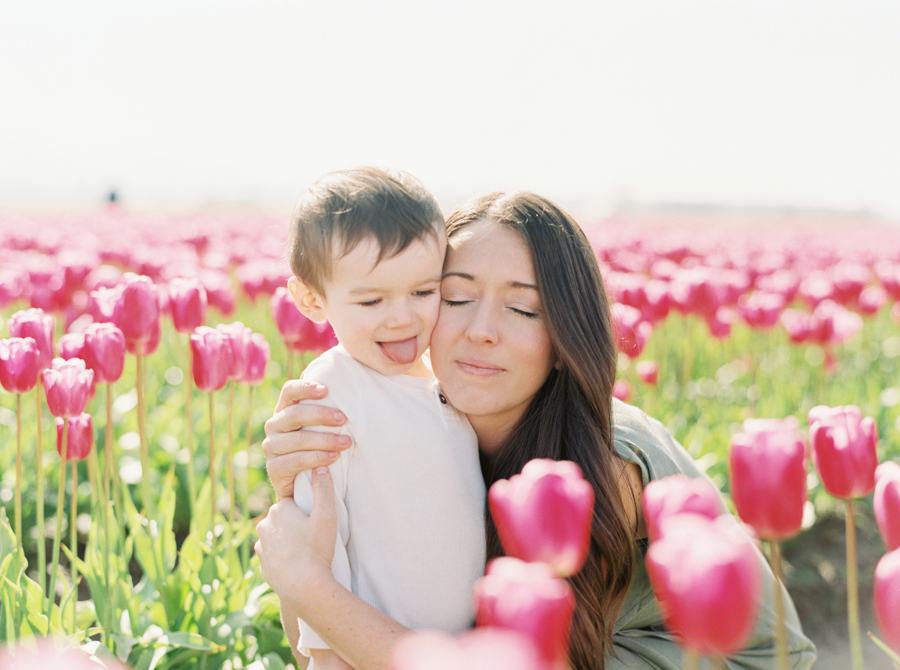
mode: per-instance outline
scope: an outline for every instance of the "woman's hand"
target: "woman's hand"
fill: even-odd
[[[300,429],[321,426],[340,426],[346,422],[346,417],[336,409],[300,402],[307,400],[316,400],[325,397],[327,389],[319,384],[302,380],[289,380],[284,384],[273,415],[265,424],[266,437],[262,444],[268,475],[278,500],[292,497],[295,477],[300,473],[321,466],[327,466],[336,461],[341,451],[350,446],[351,440],[347,436]]]
[[[327,583],[335,581],[332,572],[337,526],[333,483],[329,470],[324,467],[317,467],[312,474],[313,508],[310,515],[305,514],[289,497],[271,506],[267,514],[257,525],[258,540],[254,548],[259,557],[262,576],[283,602],[292,602],[299,616],[304,617],[305,606],[315,607],[317,590]]]

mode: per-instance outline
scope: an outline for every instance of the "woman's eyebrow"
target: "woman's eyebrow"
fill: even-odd
[[[534,284],[517,281],[509,281],[506,285],[510,287],[519,289],[522,288],[537,291],[538,287]],[[442,276],[445,278],[453,276],[462,278],[471,281],[475,281],[475,276],[468,273],[454,271],[447,272]]]

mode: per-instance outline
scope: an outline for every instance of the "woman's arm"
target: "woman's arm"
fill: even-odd
[[[298,619],[302,619],[312,626],[333,650],[357,670],[386,670],[392,649],[400,638],[408,633],[407,629],[354,595],[335,580],[331,569],[336,533],[336,518],[333,484],[328,468],[317,467],[312,476],[313,510],[309,517],[289,499],[280,501],[271,507],[267,516],[257,526],[259,539],[255,547],[260,560],[262,575],[280,598],[282,610],[282,618],[292,649],[296,651]]]
[[[278,500],[292,497],[295,477],[300,473],[321,466],[327,466],[336,461],[340,451],[350,446],[350,437],[302,429],[323,426],[341,426],[347,419],[335,409],[301,402],[305,400],[317,400],[326,396],[328,390],[321,384],[301,380],[290,380],[284,384],[272,417],[266,422],[265,429],[267,436],[262,444],[268,474]]]

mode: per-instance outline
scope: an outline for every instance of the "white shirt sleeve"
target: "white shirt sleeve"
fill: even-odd
[[[332,570],[337,582],[351,591],[351,574],[347,546],[349,539],[349,531],[348,514],[345,502],[347,475],[351,453],[356,445],[352,443],[351,447],[342,452],[340,458],[329,467],[334,484],[337,519],[337,529]],[[312,511],[311,471],[306,471],[297,475],[294,485],[294,499],[297,505],[308,514]],[[328,645],[320,637],[305,621],[299,620],[300,638],[298,649],[302,654],[309,656],[311,649],[329,649]],[[332,432],[340,434],[348,434],[345,428],[335,428],[319,427],[319,432]]]

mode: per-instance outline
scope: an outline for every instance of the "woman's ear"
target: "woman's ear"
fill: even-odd
[[[288,281],[288,289],[299,311],[305,316],[316,323],[324,323],[327,319],[327,314],[324,302],[320,296],[310,287],[296,276],[292,276]]]

